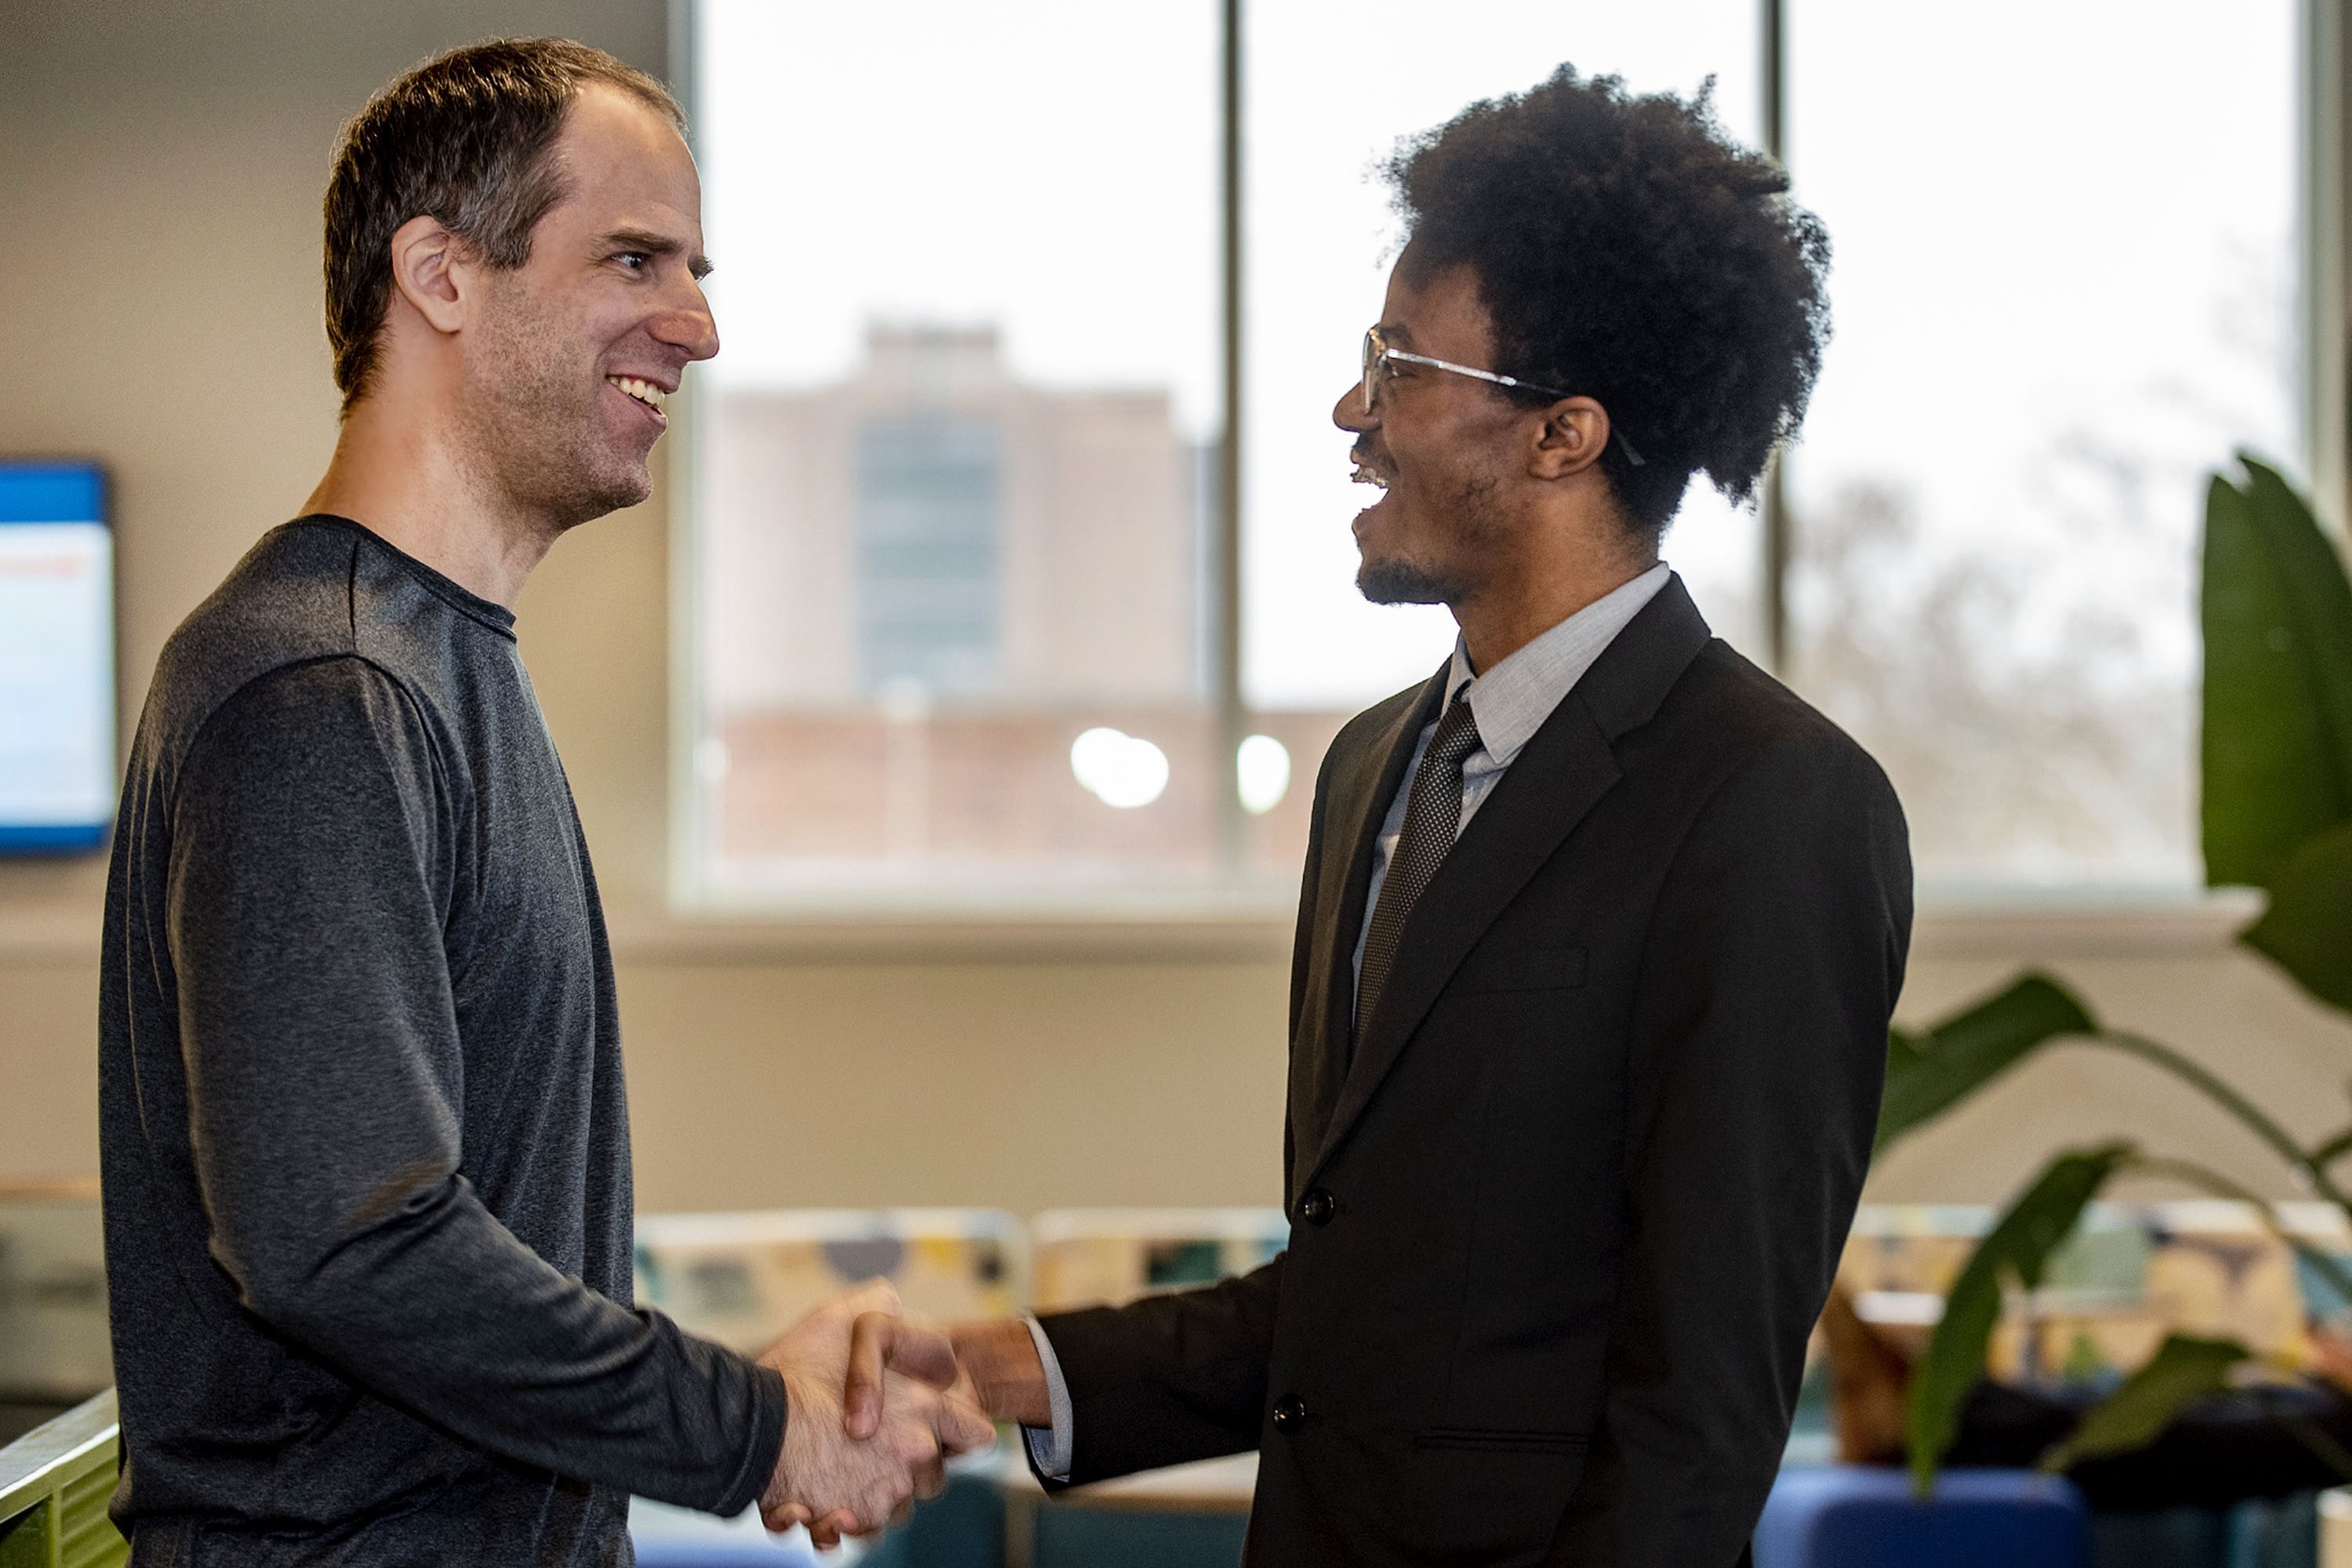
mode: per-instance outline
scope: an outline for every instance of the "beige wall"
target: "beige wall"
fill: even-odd
[[[690,931],[665,919],[666,524],[656,506],[602,521],[560,546],[521,604],[522,645],[573,779],[616,921],[643,1201],[649,1207],[973,1202],[1028,1210],[1060,1204],[1269,1202],[1278,1157],[1286,935],[1276,926],[1078,933]],[[119,479],[126,703],[135,711],[162,638],[261,531],[298,505],[331,447],[333,404],[318,315],[316,199],[335,125],[393,71],[430,49],[498,30],[565,30],[658,68],[665,24],[655,0],[394,5],[278,0],[239,6],[58,0],[12,17],[0,67],[0,449],[95,454]],[[2308,1133],[2351,1117],[2352,1031],[2228,948],[2212,914],[1979,919],[1948,912],[1926,921],[1906,1013],[1931,1014],[2032,961],[2060,967],[2118,1018],[2190,1047]],[[0,865],[0,1178],[94,1170],[93,1026],[100,865]],[[1885,1197],[1994,1197],[2054,1143],[2133,1131],[2285,1191],[2249,1142],[2143,1069],[2071,1048],[1893,1155],[1875,1181]]]

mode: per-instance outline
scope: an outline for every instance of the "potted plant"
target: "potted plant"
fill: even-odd
[[[2266,908],[2238,937],[2329,1006],[2352,1013],[2352,581],[2309,509],[2275,470],[2242,454],[2244,481],[2216,474],[2209,486],[2200,602],[2203,638],[2200,837],[2209,887],[2248,886],[2267,894]],[[2027,973],[2001,992],[1922,1032],[1893,1031],[1877,1145],[1881,1149],[1945,1112],[2052,1041],[2064,1038],[2122,1052],[2183,1081],[2269,1146],[2304,1188],[2352,1217],[2352,1197],[2336,1170],[2352,1152],[2352,1127],[2306,1145],[2219,1076],[2158,1039],[2104,1025],[2076,994],[2048,974]],[[2049,1161],[1983,1236],[1956,1279],[1909,1385],[1904,1422],[1910,1469],[1924,1492],[1958,1433],[1962,1405],[1980,1376],[2007,1288],[2037,1289],[2052,1257],[2105,1184],[2128,1173],[2168,1176],[2219,1196],[2247,1201],[2275,1229],[2271,1206],[2238,1184],[2193,1162],[2118,1142],[2063,1151]],[[2052,1470],[2151,1442],[2187,1405],[2228,1385],[2254,1355],[2238,1341],[2173,1334],[2042,1460]],[[2352,1273],[2336,1255],[2280,1231],[2313,1272],[2352,1303]],[[2315,1430],[2307,1439],[2352,1480],[2352,1457]]]

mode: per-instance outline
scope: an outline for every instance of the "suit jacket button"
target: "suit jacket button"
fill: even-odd
[[[1306,1410],[1302,1402],[1294,1396],[1281,1400],[1274,1406],[1271,1415],[1274,1425],[1279,1430],[1287,1432],[1296,1430],[1305,1421]]]
[[[1337,1204],[1335,1197],[1328,1190],[1318,1187],[1308,1190],[1301,1198],[1300,1215],[1308,1223],[1318,1226],[1327,1226],[1336,1213]]]

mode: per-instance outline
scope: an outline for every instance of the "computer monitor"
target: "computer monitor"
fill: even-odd
[[[70,853],[102,847],[114,816],[118,784],[115,595],[112,540],[107,517],[105,475],[94,463],[0,458],[0,855]]]

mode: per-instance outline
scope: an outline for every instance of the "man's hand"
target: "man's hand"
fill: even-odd
[[[886,1394],[895,1374],[916,1379],[947,1394],[951,1401],[985,1411],[971,1376],[947,1332],[878,1310],[862,1312],[853,1323],[843,1395],[846,1427],[851,1436],[861,1441],[877,1434],[887,1404]]]
[[[831,1545],[843,1533],[866,1533],[884,1528],[919,1496],[934,1496],[944,1486],[943,1458],[992,1444],[994,1428],[977,1406],[971,1383],[961,1378],[943,1336],[903,1323],[893,1335],[868,1334],[878,1341],[878,1408],[863,1412],[862,1432],[851,1434],[844,1404],[854,1324],[867,1315],[898,1323],[898,1298],[888,1283],[877,1279],[820,1308],[780,1339],[761,1359],[784,1377],[789,1410],[784,1445],[760,1510],[771,1530],[806,1522],[820,1545]]]
[[[1045,1371],[1027,1324],[1017,1319],[956,1323],[946,1333],[951,1352],[971,1381],[978,1403],[992,1417],[1037,1428],[1050,1427],[1052,1417]],[[854,1408],[859,1397],[861,1361],[854,1346],[851,1366],[851,1398]]]

